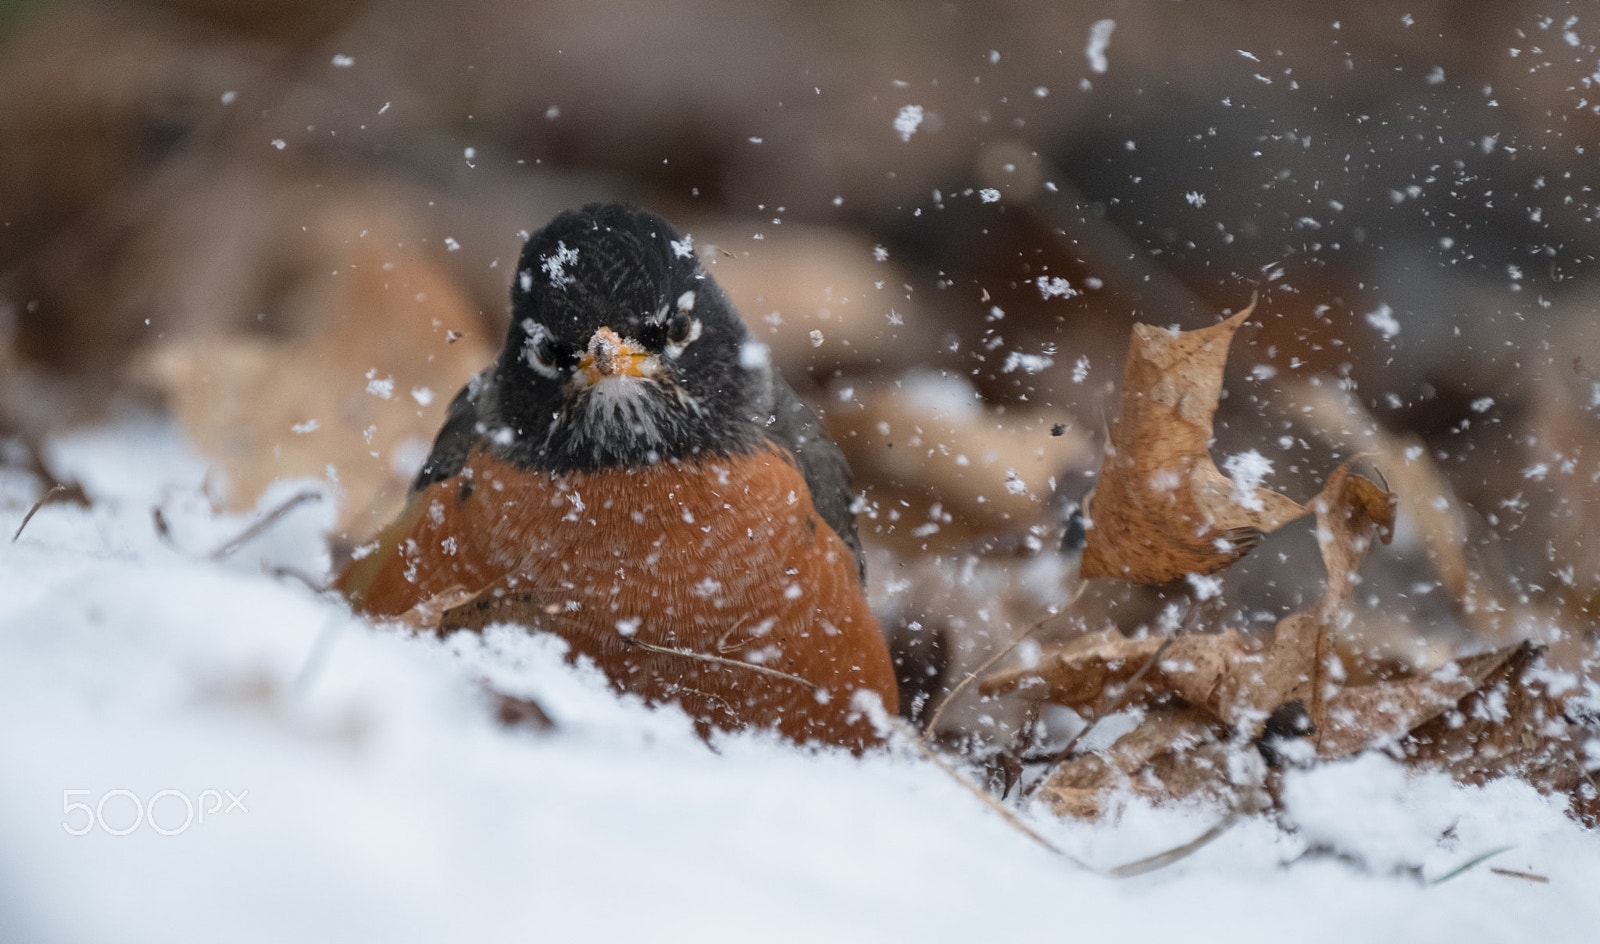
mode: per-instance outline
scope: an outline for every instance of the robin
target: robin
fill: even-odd
[[[862,591],[865,574],[846,459],[772,365],[685,239],[659,217],[628,206],[596,204],[560,214],[526,243],[513,284],[511,323],[502,353],[457,395],[401,516],[382,532],[375,551],[348,564],[336,584],[358,611],[387,618],[459,600],[429,621],[441,631],[512,621],[562,636],[573,655],[592,659],[617,687],[655,703],[678,702],[702,729],[773,728],[796,742],[820,742],[860,750],[880,740],[873,714],[897,711],[898,699],[887,645]]]

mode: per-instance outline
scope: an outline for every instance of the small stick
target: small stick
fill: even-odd
[[[1023,822],[1013,813],[1001,804],[988,792],[972,784],[927,745],[922,737],[902,718],[889,718],[893,726],[927,759],[975,796],[1010,825],[1051,852],[1088,871],[1095,871],[1092,867],[1062,850]]]
[[[66,491],[67,487],[59,481],[51,486],[29,510],[16,530],[12,539],[12,543],[16,543],[26,526],[43,506],[47,504],[58,495]]]
[[[814,692],[819,690],[819,686],[799,676],[754,663],[745,662],[693,650],[651,644],[626,636],[619,636],[625,645],[661,654],[673,655],[745,669],[762,674],[798,683],[810,688]]]
[[[209,555],[209,560],[218,561],[225,559],[251,540],[258,536],[300,505],[321,500],[322,496],[319,492],[307,490],[298,493],[249,526],[237,536],[220,546]]]
[[[1178,847],[1110,869],[1109,875],[1120,878],[1127,878],[1146,874],[1174,863],[1190,855],[1215,839],[1228,829],[1239,817],[1239,808],[1231,809],[1226,817],[1195,839]]]
[[[313,642],[312,646],[293,684],[292,690],[296,696],[304,697],[312,683],[322,670],[344,625],[343,612],[331,614]]]
[[[1177,637],[1168,637],[1124,685],[1122,690],[1109,706],[1098,713],[1094,719],[1072,737],[1066,745],[1046,757],[1044,761],[1054,763],[1069,757],[1077,744],[1106,718],[1121,710],[1130,699],[1133,692],[1143,678],[1158,662]]]
[[[993,655],[975,670],[967,674],[941,702],[925,726],[920,740],[924,746],[930,741],[937,727],[937,723],[946,709],[964,691],[966,687],[1043,626],[1070,610],[1082,595],[1088,582],[1081,580],[1077,589],[1059,609],[1038,620],[1017,636],[1005,647]]]
[[[1548,884],[1550,880],[1546,876],[1538,874],[1507,869],[1497,867],[1493,867],[1488,871],[1499,875],[1527,880],[1535,883]]]

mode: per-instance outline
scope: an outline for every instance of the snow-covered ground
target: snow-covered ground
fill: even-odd
[[[295,579],[268,575],[263,561],[318,574],[327,566],[318,533],[333,517],[328,503],[307,506],[222,563],[206,555],[250,519],[213,515],[201,489],[205,471],[173,429],[149,417],[129,417],[104,430],[55,441],[51,456],[97,499],[91,509],[55,504],[40,512],[15,544],[0,540],[0,942],[628,940],[895,941],[995,939],[1161,941],[1593,941],[1600,938],[1600,838],[1565,819],[1560,804],[1513,782],[1466,790],[1438,777],[1411,778],[1375,757],[1299,774],[1287,792],[1294,833],[1259,819],[1244,821],[1178,864],[1134,879],[1111,879],[1104,870],[1186,842],[1215,823],[1215,811],[1130,808],[1115,823],[1063,823],[1036,809],[1021,815],[1079,863],[1041,848],[908,748],[866,758],[800,752],[766,737],[726,737],[707,750],[682,716],[614,698],[593,675],[566,667],[552,643],[510,631],[440,642],[369,628]],[[483,680],[536,699],[558,722],[550,734],[500,725],[484,696]],[[38,493],[19,473],[0,473],[0,521],[8,537]],[[156,536],[150,511],[160,505],[172,529],[171,546]],[[1428,884],[1486,852],[1493,858],[1439,884]],[[1297,858],[1318,842],[1347,855]],[[1492,867],[1547,876],[1547,884],[1493,872]],[[155,812],[130,831],[137,801]]]

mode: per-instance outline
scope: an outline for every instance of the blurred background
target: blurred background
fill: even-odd
[[[1526,634],[1482,614],[1513,611],[1582,637],[1600,606],[1600,330],[1595,329],[1600,200],[1600,10],[1553,0],[1426,0],[1404,5],[1351,2],[749,2],[302,0],[0,3],[0,421],[5,461],[47,468],[52,433],[143,409],[169,413],[215,466],[217,502],[246,509],[280,475],[335,480],[346,498],[336,543],[358,545],[393,513],[454,392],[498,347],[520,242],[557,211],[593,200],[625,199],[659,211],[687,233],[793,383],[820,408],[857,469],[886,609],[919,626],[941,616],[902,604],[915,565],[983,537],[1052,522],[1091,486],[1133,322],[1196,328],[1259,297],[1257,318],[1236,343],[1218,429],[1218,455],[1253,449],[1275,464],[1266,484],[1304,501],[1342,455],[1427,456],[1420,507],[1370,586],[1373,613],[1455,633]],[[1310,565],[1285,581],[1271,542],[1240,573],[1257,588],[1238,614],[1265,626],[1319,592],[1321,567],[1306,536]]]

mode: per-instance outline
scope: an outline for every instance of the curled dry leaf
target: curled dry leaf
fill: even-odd
[[[1311,506],[1317,515],[1319,544],[1329,576],[1322,598],[1310,610],[1284,618],[1276,627],[1271,644],[1264,652],[1235,631],[1178,637],[1170,642],[1164,655],[1143,682],[1150,694],[1167,692],[1209,712],[1218,720],[1255,738],[1274,707],[1297,699],[1308,705],[1314,722],[1321,722],[1324,688],[1316,684],[1331,651],[1331,637],[1354,582],[1354,575],[1375,536],[1386,543],[1393,530],[1395,496],[1350,470],[1348,462],[1335,471]],[[983,681],[981,691],[998,695],[1032,683],[1043,685],[1043,698],[1075,708],[1095,706],[1109,687],[1127,682],[1164,642],[1160,638],[1129,639],[1108,631],[1084,637],[1045,655],[1038,666],[997,674]]]
[[[1040,784],[1037,795],[1050,802],[1057,815],[1094,819],[1106,812],[1115,793],[1126,792],[1154,799],[1176,799],[1198,795],[1219,799],[1232,792],[1226,753],[1228,747],[1216,721],[1207,712],[1178,702],[1151,706],[1138,726],[1104,751],[1079,755],[1063,762]]]
[[[1388,433],[1346,389],[1325,385],[1297,387],[1293,397],[1309,407],[1308,415],[1331,439],[1370,454],[1393,484],[1400,501],[1399,514],[1405,517],[1423,542],[1429,560],[1466,625],[1488,639],[1508,642],[1515,624],[1510,611],[1498,598],[1476,552],[1464,506],[1418,436]]]
[[[1592,697],[1583,706],[1583,690],[1572,676],[1547,669],[1542,648],[1526,643],[1479,658],[1495,657],[1479,686],[1416,728],[1401,747],[1404,758],[1418,766],[1444,770],[1466,783],[1477,784],[1505,776],[1521,777],[1543,793],[1568,795],[1572,816],[1592,827],[1600,825],[1600,786],[1588,765],[1589,745],[1600,731]]]
[[[1326,719],[1316,735],[1318,757],[1335,760],[1386,742],[1393,742],[1457,706],[1462,699],[1483,688],[1488,680],[1514,659],[1525,660],[1533,648],[1527,643],[1453,660],[1430,673],[1340,690],[1326,702]]]
[[[1084,577],[1113,577],[1143,583],[1162,583],[1191,574],[1210,574],[1225,569],[1259,543],[1261,535],[1303,515],[1305,507],[1265,487],[1243,488],[1218,470],[1209,451],[1227,354],[1235,332],[1254,310],[1253,304],[1217,325],[1184,333],[1142,324],[1135,325],[1125,369],[1119,417],[1113,424],[1093,501],[1082,565]]]
[[[1042,697],[1051,702],[1076,709],[1087,709],[1097,717],[1113,699],[1143,700],[1156,693],[1169,692],[1223,720],[1231,720],[1231,709],[1221,702],[1226,680],[1242,666],[1261,659],[1261,649],[1235,631],[1178,637],[1169,642],[1161,638],[1129,639],[1110,629],[1082,637],[1044,656],[1037,666],[994,674],[980,682],[980,692],[992,696],[1035,685],[1043,685]],[[1140,682],[1140,690],[1128,693],[1122,689],[1166,643],[1166,651]]]
[[[1274,630],[1272,645],[1257,672],[1247,671],[1234,676],[1238,685],[1236,722],[1249,718],[1252,737],[1259,736],[1267,717],[1279,705],[1292,701],[1305,703],[1316,731],[1324,730],[1324,705],[1328,694],[1327,675],[1333,643],[1332,634],[1341,626],[1345,606],[1355,584],[1355,576],[1375,537],[1387,545],[1393,534],[1397,497],[1350,470],[1350,461],[1344,462],[1330,476],[1323,489],[1311,503],[1317,521],[1316,536],[1328,577],[1322,596],[1312,608],[1280,620]]]

